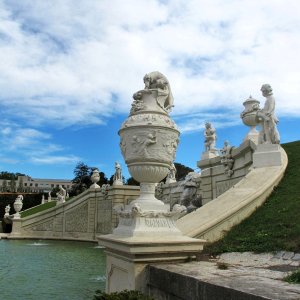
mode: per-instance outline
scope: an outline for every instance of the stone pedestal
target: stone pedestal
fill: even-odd
[[[282,165],[282,160],[281,156],[280,145],[278,144],[258,144],[256,150],[253,154],[253,166],[254,168],[265,167],[278,166]]]
[[[17,237],[21,235],[22,219],[18,218],[13,218],[12,221],[12,232],[10,233],[10,237]]]
[[[106,280],[106,291],[109,293],[126,289],[131,290],[139,290],[146,293],[147,265],[162,262],[177,262],[186,260],[192,258],[203,249],[204,240],[199,240],[183,236],[179,237],[162,236],[154,238],[146,234],[144,237],[122,237],[112,234],[99,237],[99,244],[105,246],[105,251],[107,255]]]
[[[210,151],[203,152],[201,158],[201,160],[204,160],[213,158],[218,156],[217,150],[208,150]]]

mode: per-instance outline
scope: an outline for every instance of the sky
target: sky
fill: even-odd
[[[217,147],[221,149],[225,140],[238,147],[249,129],[241,121],[240,114],[243,109],[243,103],[250,95],[264,104],[260,89],[263,83],[271,83],[276,101],[276,112],[280,120],[279,127],[282,143],[299,140],[300,110],[300,4],[298,0],[196,0],[125,0],[52,0],[46,1],[30,0],[0,0],[0,171],[21,172],[35,178],[49,178],[72,179],[75,166],[80,161],[103,172],[109,177],[113,174],[115,160],[120,162],[126,179],[130,176],[120,151],[118,130],[130,111],[133,93],[143,88],[143,76],[152,71],[160,71],[168,78],[173,92],[175,106],[171,114],[181,132],[181,139],[177,152],[176,161],[195,169],[204,149],[203,134],[204,123],[209,120],[217,130]]]

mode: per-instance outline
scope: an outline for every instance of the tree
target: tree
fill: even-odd
[[[191,172],[195,171],[189,167],[186,166],[182,164],[178,163],[175,162],[174,164],[176,168],[176,180],[178,181],[184,179],[186,175],[190,172]]]
[[[138,186],[141,184],[132,177],[129,177],[126,181],[126,185],[131,185]]]
[[[86,164],[82,162],[78,162],[74,170],[74,174],[75,176],[73,180],[72,179],[73,184],[72,188],[70,192],[70,196],[77,195],[81,193],[85,190],[90,187],[92,183],[91,179],[92,171],[97,168],[87,166]],[[100,178],[99,182],[97,184],[101,186],[103,184],[107,184],[108,180],[106,177],[104,172],[99,172]]]

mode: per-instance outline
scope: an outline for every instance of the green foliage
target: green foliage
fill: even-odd
[[[15,212],[13,206],[13,204],[19,193],[1,193],[0,196],[0,216],[3,216],[5,212],[5,208],[9,203],[11,207],[10,214],[14,214]],[[22,211],[38,205],[41,203],[42,195],[44,194],[40,193],[32,193],[28,194],[24,193],[20,193],[24,196]]]
[[[132,177],[129,177],[126,181],[126,185],[140,186],[139,185],[141,184]]]
[[[25,176],[25,174],[19,173],[11,173],[6,171],[2,171],[1,173],[0,171],[0,179],[13,180],[11,179],[17,180],[18,176]]]
[[[300,269],[298,270],[293,272],[289,275],[284,278],[283,280],[290,283],[295,284],[300,284]]]
[[[125,290],[120,292],[116,292],[109,294],[106,293],[100,290],[97,290],[95,296],[94,295],[94,300],[154,300],[153,298],[145,295],[138,291],[132,290],[131,291]]]
[[[48,202],[29,209],[20,213],[22,218],[24,218],[31,215],[38,213],[53,207],[57,204],[56,203],[55,201],[50,201],[52,202]]]
[[[78,162],[74,170],[74,174],[75,176],[73,180],[72,179],[73,184],[72,188],[70,192],[70,196],[74,196],[79,194],[83,192],[88,188],[89,188],[92,183],[91,179],[90,178],[92,174],[92,172],[95,168],[87,166],[84,162]],[[98,185],[107,184],[108,180],[103,172],[99,172],[100,176],[100,181],[99,179]]]
[[[176,168],[176,180],[178,181],[184,179],[186,175],[190,172],[191,172],[195,171],[189,167],[186,166],[179,163],[177,163],[175,162],[174,164]]]
[[[213,254],[225,252],[242,252],[247,251],[262,252],[266,252],[283,250],[287,251],[300,252],[300,171],[300,141],[289,143],[282,145],[288,155],[289,163],[284,177],[264,204],[254,212],[251,216],[235,227],[221,240],[205,247],[205,252]]]

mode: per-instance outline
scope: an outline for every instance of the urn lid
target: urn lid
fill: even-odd
[[[254,103],[252,104],[256,103],[259,104],[260,102],[256,99],[251,96],[253,95],[250,95],[248,99],[242,104],[244,105],[250,103]]]

